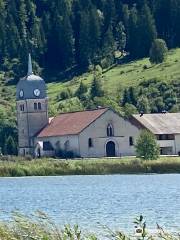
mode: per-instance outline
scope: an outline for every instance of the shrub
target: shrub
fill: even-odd
[[[65,100],[70,98],[71,96],[72,98],[72,93],[70,89],[68,87],[67,89],[61,92],[60,95],[60,100]]]
[[[137,141],[136,145],[136,149],[137,157],[144,158],[142,159],[149,160],[153,160],[158,159],[158,158],[160,154],[160,150],[159,146],[156,141],[155,136],[150,132],[146,130],[143,130],[140,135]]]
[[[137,108],[132,104],[126,103],[124,107],[124,113],[126,118],[128,118],[134,114],[138,113]]]
[[[157,64],[160,63],[164,62],[165,59],[168,51],[166,44],[166,42],[164,40],[160,39],[155,39],[150,50],[150,62],[153,63]]]
[[[144,70],[148,69],[148,67],[149,66],[145,65],[143,67]]]
[[[56,157],[64,159],[69,159],[78,158],[79,156],[75,153],[72,151],[68,151],[59,149],[56,153]]]

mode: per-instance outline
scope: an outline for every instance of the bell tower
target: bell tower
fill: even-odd
[[[46,90],[46,86],[45,82],[42,78],[38,76],[33,73],[32,66],[31,56],[29,53],[28,71],[27,75],[18,82],[16,92],[17,119],[18,127],[19,156],[31,155],[34,156],[35,140],[34,142],[36,136],[38,132],[44,128],[48,123],[48,102]]]

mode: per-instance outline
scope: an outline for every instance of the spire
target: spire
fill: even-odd
[[[32,65],[31,54],[29,54],[28,63],[28,73],[27,74],[28,76],[33,74]]]

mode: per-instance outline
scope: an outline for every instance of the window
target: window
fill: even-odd
[[[108,124],[107,129],[107,136],[110,137],[114,136],[114,133],[113,128],[111,124]]]
[[[68,139],[64,144],[65,151],[69,151],[70,145],[70,141]]]
[[[162,135],[157,135],[157,140],[174,140],[175,139],[174,135],[168,134],[160,134]]]
[[[130,137],[129,138],[129,144],[130,146],[134,146],[134,140],[132,136]]]
[[[20,106],[20,111],[24,111],[24,104],[23,104],[21,105]]]
[[[37,110],[37,103],[34,103],[34,110]]]
[[[93,146],[93,142],[92,138],[89,138],[88,140],[88,144],[89,148],[92,148]]]
[[[34,103],[34,110],[41,110],[42,108],[42,106],[40,102],[38,103]]]
[[[44,143],[43,141],[43,150],[46,151],[53,151],[54,149],[52,145],[49,141],[45,141]]]
[[[41,110],[41,103],[38,103],[38,110]]]

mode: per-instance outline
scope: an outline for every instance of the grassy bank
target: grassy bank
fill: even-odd
[[[135,222],[136,229],[140,230],[141,232],[137,234],[134,233],[134,229],[128,231],[131,233],[129,234],[124,233],[119,230],[115,231],[110,229],[107,227],[103,227],[101,233],[95,234],[97,233],[83,233],[77,225],[73,227],[67,225],[62,228],[58,226],[53,222],[43,213],[39,213],[34,216],[29,217],[21,215],[16,213],[12,219],[11,223],[0,223],[0,239],[3,240],[96,240],[100,239],[113,240],[127,240],[136,239],[140,240],[149,239],[154,240],[152,239],[162,240],[160,239],[169,240],[179,240],[179,233],[174,233],[172,234],[167,232],[163,229],[157,225],[157,229],[153,233],[149,233],[147,226],[142,216],[136,219],[136,224]]]
[[[133,174],[156,173],[180,173],[180,157],[162,157],[158,160],[150,161],[145,161],[131,157],[133,158],[110,159],[93,159],[71,160],[63,160],[49,159],[31,160],[31,161],[18,158],[12,158],[8,160],[0,161],[0,177],[9,177],[32,176],[46,176],[69,175],[92,175],[115,174]]]

